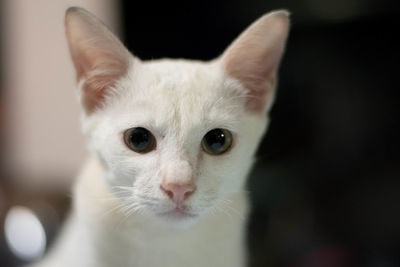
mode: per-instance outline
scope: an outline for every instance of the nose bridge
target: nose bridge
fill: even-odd
[[[191,149],[186,145],[188,145],[184,138],[185,134],[185,130],[181,127],[172,127],[173,129],[168,132],[166,140],[165,148],[162,154],[162,182],[164,183],[185,184],[189,184],[193,183],[194,166],[191,160],[192,156],[191,153]]]
[[[192,183],[193,175],[193,170],[191,165],[187,158],[180,156],[174,159],[170,158],[169,162],[166,162],[167,167],[165,173],[164,172],[163,182],[169,183],[180,184],[187,184]]]

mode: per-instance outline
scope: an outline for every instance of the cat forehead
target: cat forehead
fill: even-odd
[[[243,108],[242,99],[238,93],[239,85],[233,80],[226,77],[216,62],[206,62],[175,60],[157,60],[159,61],[142,62],[129,74],[129,78],[123,84],[126,94],[120,99],[124,104],[119,106],[124,109],[118,113],[124,114],[124,121],[134,126],[139,124],[143,126],[148,125],[163,129],[167,128],[181,131],[199,128],[226,127],[234,130],[240,112]]]
[[[227,119],[234,109],[239,109],[241,100],[238,91],[239,85],[234,81],[226,77],[218,65],[213,62],[204,63],[204,62],[176,60],[161,60],[142,63],[134,72],[126,85],[128,96],[123,97],[126,102],[125,107],[129,110],[141,109],[142,113],[151,112],[160,116],[153,116],[161,119],[171,117],[176,119],[178,117],[198,118],[205,117],[218,120],[221,115]]]
[[[224,81],[226,80],[219,64],[214,61],[210,62],[204,62],[192,60],[166,59],[143,62],[138,68],[140,73],[135,78],[139,83],[138,85],[151,88],[153,93],[160,95],[180,94],[180,98],[196,96],[198,98],[202,97],[209,98],[222,93],[227,93],[228,88],[223,86]]]

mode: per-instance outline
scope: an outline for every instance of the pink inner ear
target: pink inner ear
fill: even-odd
[[[104,24],[87,11],[78,8],[67,11],[66,18],[66,29],[67,37],[72,58],[76,71],[78,82],[81,82],[82,98],[82,104],[87,114],[91,113],[97,108],[104,104],[105,98],[113,88],[118,80],[125,75],[128,70],[131,55],[121,43],[104,25]]]
[[[239,81],[244,87],[248,96],[246,104],[247,111],[261,113],[270,108],[273,100],[276,81],[276,76],[280,61],[284,48],[288,31],[288,14],[284,11],[272,12],[262,17],[255,22],[238,37],[228,48],[225,52],[222,57],[223,66],[227,74]]]
[[[76,59],[77,79],[79,81],[83,80],[84,81],[81,88],[82,92],[82,99],[85,110],[88,114],[92,112],[103,104],[108,90],[109,90],[115,86],[118,79],[125,75],[128,69],[128,62],[125,60],[119,60],[117,55],[114,55],[99,51],[94,50],[85,54],[81,54],[81,57]]]
[[[228,58],[225,63],[225,67],[227,74],[236,79],[244,86],[247,94],[246,109],[251,112],[259,113],[264,111],[267,105],[267,101],[272,101],[273,93],[276,83],[276,70],[267,68],[261,63],[267,61],[262,58],[256,59],[252,62],[247,61],[237,62],[242,57],[239,55],[238,57]],[[247,54],[242,56],[248,56]]]
[[[105,99],[106,88],[114,85],[114,82],[108,82],[107,86],[96,86],[93,84],[97,83],[97,79],[101,80],[110,79],[107,77],[96,77],[85,81],[81,88],[82,92],[82,103],[84,107],[87,114],[91,114],[94,111],[101,106],[101,103],[104,103]]]

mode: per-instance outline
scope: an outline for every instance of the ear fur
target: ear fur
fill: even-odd
[[[227,74],[240,82],[244,87],[248,96],[246,105],[246,109],[251,112],[262,113],[269,109],[273,101],[278,67],[284,50],[289,28],[289,12],[281,10],[268,13],[257,20],[246,29],[226,50],[222,56],[222,64],[224,69]]]
[[[84,109],[87,114],[92,113],[95,109],[104,104],[105,96],[110,93],[117,80],[127,72],[132,56],[115,35],[99,20],[93,15],[84,9],[75,7],[71,7],[66,11],[65,22],[67,38],[71,55],[76,71],[78,81],[81,86],[81,96]]]

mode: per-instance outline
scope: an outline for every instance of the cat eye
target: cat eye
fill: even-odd
[[[205,152],[212,155],[219,155],[225,152],[231,147],[233,139],[232,136],[231,132],[225,129],[223,129],[218,128],[210,131],[203,137],[201,144],[202,147]]]
[[[136,127],[138,128],[133,128],[129,129],[124,132],[124,140],[126,145],[132,150],[138,153],[147,153],[155,149],[156,144],[156,140],[152,133],[148,130],[144,128],[140,127]]]

